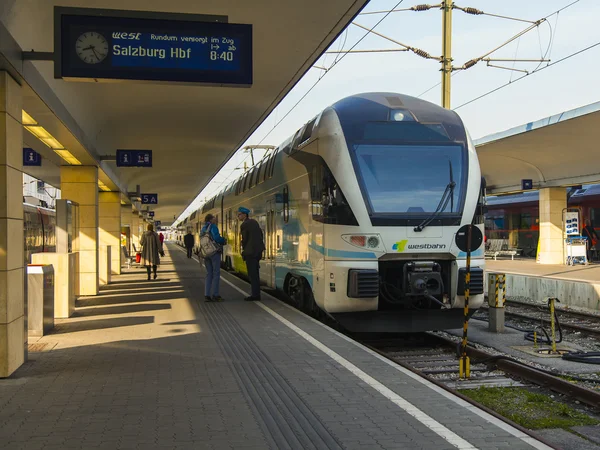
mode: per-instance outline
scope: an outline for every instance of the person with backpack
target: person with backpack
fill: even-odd
[[[219,302],[223,300],[219,294],[220,272],[220,267],[222,250],[222,246],[226,244],[225,238],[221,237],[218,229],[216,216],[208,213],[205,218],[205,223],[201,229],[200,242],[200,253],[204,259],[204,263],[207,273],[205,281],[205,302]]]
[[[246,301],[260,301],[261,297],[260,284],[260,277],[259,270],[263,252],[265,248],[262,229],[256,220],[249,218],[250,210],[244,207],[239,207],[237,215],[238,219],[242,222],[240,229],[241,233],[242,257],[246,264],[249,278],[251,283],[251,296],[245,298]]]

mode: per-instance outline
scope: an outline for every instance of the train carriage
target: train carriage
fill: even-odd
[[[263,230],[266,247],[260,270],[261,281],[267,286],[282,291],[299,308],[314,315],[327,314],[351,331],[399,331],[410,332],[461,327],[464,299],[465,255],[453,242],[459,227],[472,222],[483,231],[483,185],[476,153],[465,127],[456,113],[412,97],[390,93],[358,94],[339,101],[316,116],[266,158],[205,204],[186,225],[198,235],[205,213],[217,215],[221,232],[229,239],[222,256],[224,267],[244,274],[236,212],[239,206],[248,207]],[[484,246],[474,250],[470,304],[475,310],[483,303]]]

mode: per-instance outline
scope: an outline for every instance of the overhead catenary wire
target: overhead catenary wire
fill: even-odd
[[[551,50],[554,42],[555,30],[553,33],[552,27],[547,20],[554,15],[557,15],[556,23],[558,23],[558,14],[568,8],[576,4],[582,0],[574,0],[574,1],[556,10],[542,18],[548,25],[550,29],[551,39],[550,37],[549,49],[548,54]],[[417,98],[419,98],[441,85],[441,82],[438,82],[418,95]],[[453,71],[452,76],[464,72],[462,71]],[[538,70],[542,63],[541,61],[537,68],[533,71],[528,74],[531,74]],[[550,62],[546,65],[549,66]],[[504,85],[499,88],[505,87]],[[507,85],[511,83],[509,82]]]
[[[556,65],[580,54],[590,50],[600,45],[600,42],[596,42],[596,43],[584,48],[579,50],[560,59],[550,63],[542,67],[538,68],[531,72],[495,88],[468,101],[454,108],[455,110],[467,105],[487,96],[500,90],[525,78],[541,71],[548,68]]]

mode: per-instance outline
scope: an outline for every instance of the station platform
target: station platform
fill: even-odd
[[[560,299],[561,307],[567,307],[584,312],[595,314],[600,314],[600,264],[578,265],[571,266],[563,265],[546,265],[538,264],[532,259],[524,259],[520,260],[486,260],[486,273],[506,273],[506,294],[509,299],[514,298],[528,300],[535,302],[545,302],[547,298],[552,297]]]
[[[30,344],[30,359],[8,379],[0,380],[0,446],[4,449],[59,449],[70,448],[143,449],[406,449],[546,449],[551,447],[468,403],[264,293],[262,302],[244,302],[248,284],[224,272],[221,284],[223,303],[203,303],[203,270],[196,259],[190,260],[175,244],[169,244],[156,281],[147,281],[145,270],[136,268],[127,271],[101,290],[100,295],[78,299],[75,317],[59,321],[54,332]]]

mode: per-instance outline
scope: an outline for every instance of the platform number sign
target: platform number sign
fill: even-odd
[[[23,166],[42,166],[42,159],[40,154],[30,148],[23,148]]]
[[[154,223],[156,227],[160,227],[161,225],[161,221],[155,221]]]
[[[154,211],[148,211],[148,216],[151,218],[153,218],[155,214]]]
[[[146,204],[153,205],[158,204],[158,194],[153,193],[151,194],[141,194],[141,202],[142,204]]]
[[[531,179],[522,179],[522,190],[531,190],[533,187],[533,180]]]

